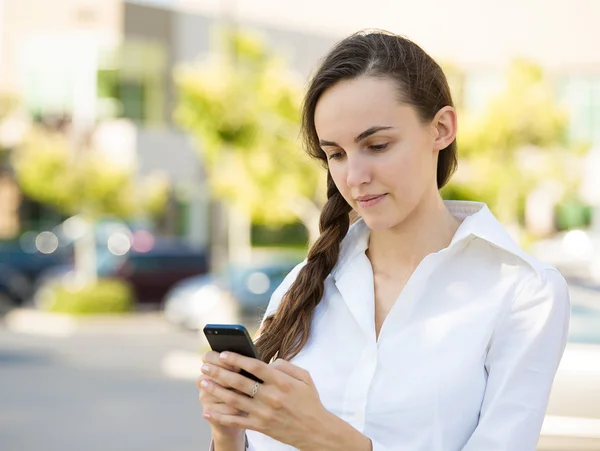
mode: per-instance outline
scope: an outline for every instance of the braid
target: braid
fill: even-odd
[[[320,215],[320,229],[321,235],[308,252],[307,263],[302,269],[281,302],[276,312],[265,320],[259,334],[256,345],[263,361],[268,363],[275,357],[290,359],[297,355],[306,343],[309,337],[313,314],[324,293],[324,281],[337,263],[341,242],[348,230],[350,222],[349,215],[351,208],[341,195],[328,172],[327,185],[327,195],[328,199]]]

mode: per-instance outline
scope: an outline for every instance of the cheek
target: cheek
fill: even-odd
[[[421,149],[412,148],[397,152],[389,160],[379,162],[378,167],[379,181],[384,184],[398,196],[405,201],[411,202],[411,199],[419,197],[424,188],[430,181],[431,163],[426,158],[425,152]]]
[[[389,163],[389,167],[395,169],[397,174],[402,174],[403,178],[412,179],[422,178],[430,172],[433,166],[432,163],[432,157],[433,153],[428,150],[422,143],[417,142],[412,144],[407,144],[406,148],[403,149],[394,155],[394,161]]]
[[[379,174],[381,181],[392,186],[399,187],[407,187],[411,185],[411,179],[414,179],[419,171],[417,167],[417,161],[414,152],[403,149],[399,149],[395,152],[390,154],[377,162],[377,173]]]
[[[333,164],[329,166],[329,171],[334,182],[340,192],[344,198],[348,201],[349,191],[347,184],[347,173],[344,164]]]

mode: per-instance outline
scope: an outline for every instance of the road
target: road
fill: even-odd
[[[202,419],[194,381],[171,379],[163,371],[161,365],[167,355],[176,351],[196,352],[198,348],[197,335],[165,326],[157,316],[155,325],[147,322],[125,330],[104,330],[100,327],[84,333],[53,337],[14,333],[0,326],[0,450],[5,451],[69,451],[76,450],[99,451],[195,451],[206,449],[209,442],[209,428]],[[581,291],[573,290],[573,318],[570,342],[556,379],[548,410],[549,419],[539,446],[539,451],[557,451],[600,450],[600,328],[600,310],[593,307],[597,303],[600,307],[600,293],[588,290]],[[578,434],[580,438],[564,437]]]
[[[112,334],[78,335],[67,338],[50,338],[19,335],[3,330],[0,335],[0,448],[4,451],[68,451],[75,450],[98,451],[196,451],[204,449],[209,441],[209,430],[202,418],[196,395],[197,389],[194,382],[169,379],[162,374],[159,366],[164,355],[173,349],[194,349],[196,340],[192,334],[146,334],[122,336]]]

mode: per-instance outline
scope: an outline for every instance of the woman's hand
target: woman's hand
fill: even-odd
[[[230,387],[226,385],[220,385],[208,376],[203,375],[198,378],[199,400],[203,408],[203,413],[205,417],[207,412],[212,412],[219,415],[238,416],[244,416],[247,414],[229,406],[222,400],[216,397],[207,391],[202,389],[202,384],[205,380],[214,386],[218,386],[224,390]],[[245,437],[245,430],[239,427],[222,425],[214,422],[210,422],[211,424],[213,440],[226,440],[232,442],[244,441]],[[239,372],[239,369],[222,361],[217,352],[211,351],[203,356],[204,365],[213,368],[219,368],[224,371],[235,373]]]
[[[213,403],[215,410],[207,406],[205,418],[213,424],[223,428],[248,429],[257,431],[302,450],[320,449],[316,442],[321,431],[326,432],[327,424],[332,424],[331,419],[332,415],[322,405],[316,388],[308,372],[286,361],[280,359],[269,365],[261,361],[229,352],[220,354],[221,361],[231,367],[242,368],[265,382],[257,386],[258,390],[252,399],[251,395],[255,388],[255,382],[223,366],[210,363],[203,369],[203,373],[209,377],[201,388],[212,399],[218,399],[231,409],[248,413],[245,415],[239,415],[223,409],[220,404]],[[231,387],[237,391],[229,390],[222,387]]]

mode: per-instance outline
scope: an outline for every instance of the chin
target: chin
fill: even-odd
[[[361,215],[361,216],[365,223],[370,229],[374,231],[387,230],[393,228],[403,221],[398,218],[393,218],[389,216],[383,215]]]

